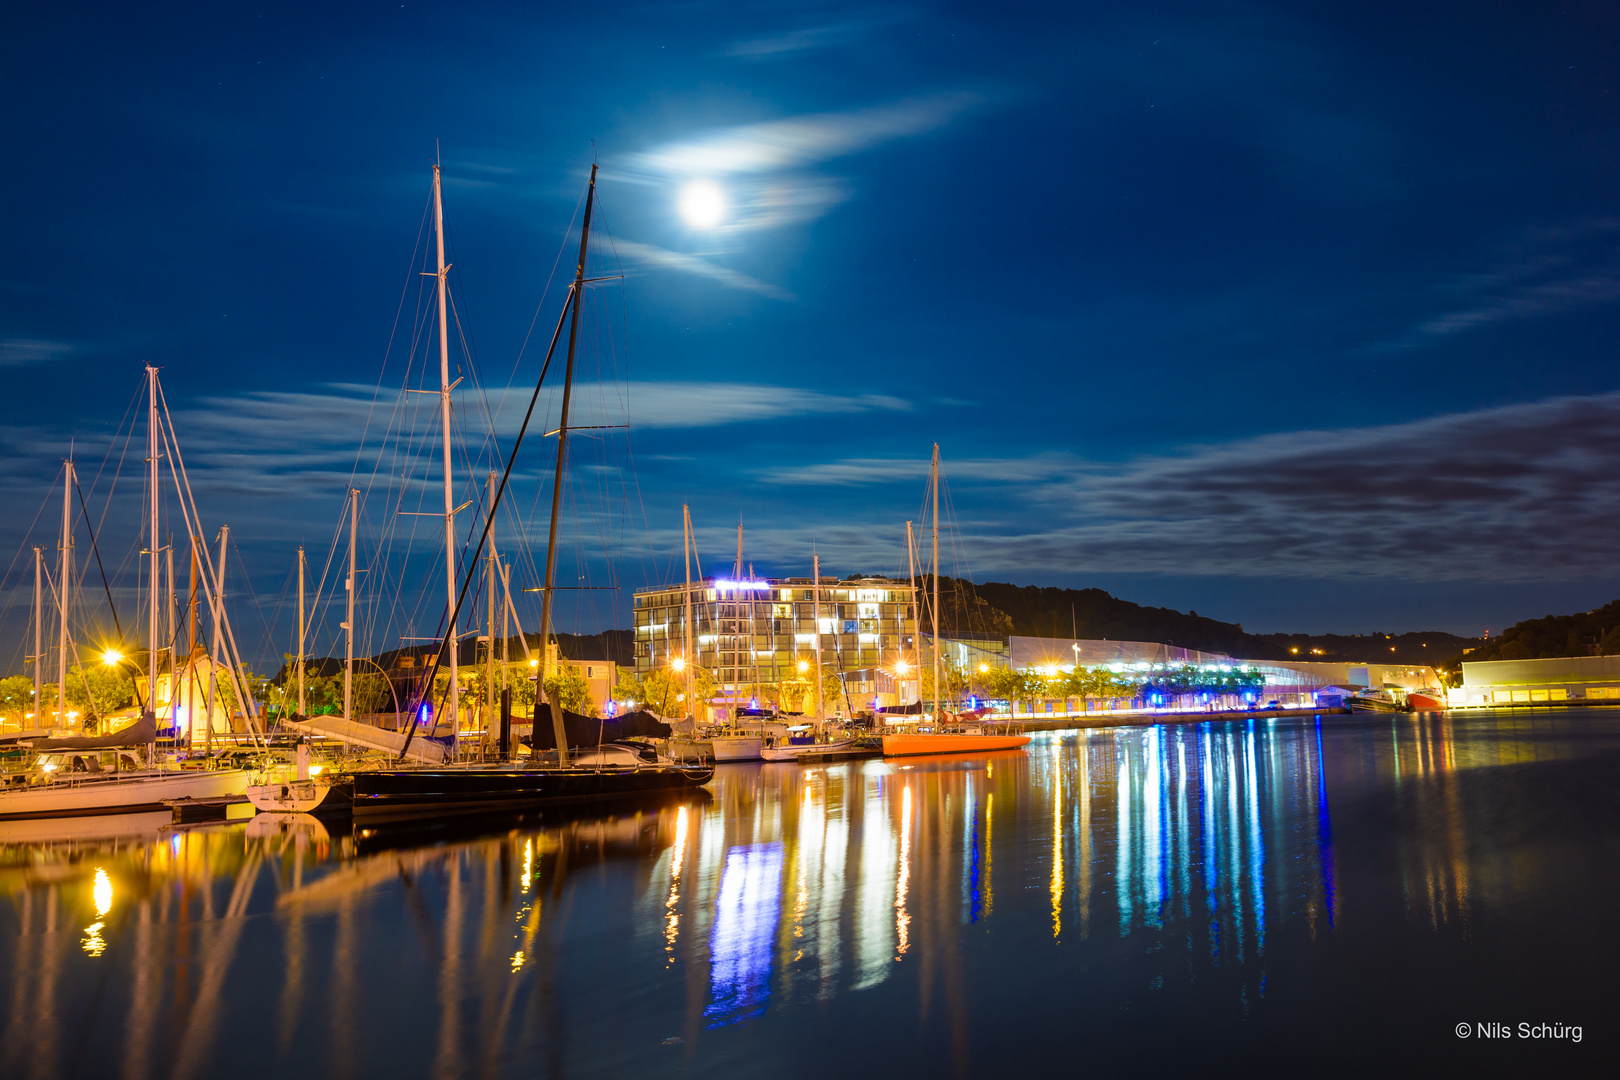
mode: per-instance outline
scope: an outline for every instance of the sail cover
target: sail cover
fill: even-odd
[[[35,750],[86,749],[109,749],[144,746],[156,740],[156,728],[155,721],[151,714],[143,714],[137,721],[119,731],[100,736],[47,738],[36,741],[33,745]]]
[[[668,739],[672,732],[671,726],[645,710],[630,711],[615,717],[593,718],[564,710],[565,733],[570,747],[591,747],[602,743],[636,736]],[[548,704],[536,706],[531,746],[537,750],[556,749],[556,739]]]
[[[924,712],[923,703],[919,701],[904,705],[888,706],[880,707],[877,711],[882,714],[889,715],[920,715]]]
[[[333,739],[351,744],[392,753],[397,755],[405,748],[406,734],[334,717],[319,716],[300,721],[284,719],[280,723],[283,728],[311,736]],[[419,736],[412,739],[407,755],[411,759],[430,764],[440,764],[449,759],[450,751],[445,742],[426,736]]]

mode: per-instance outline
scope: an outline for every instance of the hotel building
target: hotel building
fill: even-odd
[[[829,713],[916,701],[918,686],[913,666],[917,647],[913,590],[909,583],[885,578],[820,579],[817,626],[817,584],[808,578],[707,578],[691,583],[692,636],[697,663],[711,674],[715,685],[714,706],[763,706],[783,681],[799,677],[800,662],[814,666],[818,633],[823,667],[840,675],[846,700],[826,703]],[[686,585],[637,590],[634,601],[635,672],[644,677],[685,654]]]

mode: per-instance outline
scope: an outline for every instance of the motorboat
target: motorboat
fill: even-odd
[[[810,724],[787,726],[781,734],[766,736],[759,756],[766,761],[799,761],[819,759],[848,753],[854,748],[856,740],[853,735],[838,729],[817,733]]]

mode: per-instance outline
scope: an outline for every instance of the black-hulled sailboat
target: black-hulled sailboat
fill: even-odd
[[[421,703],[430,700],[435,676],[448,655],[449,678],[446,697],[451,717],[459,717],[456,671],[456,626],[479,557],[485,547],[565,323],[569,328],[542,601],[540,664],[536,698],[546,695],[550,701],[535,708],[537,734],[543,716],[550,721],[556,760],[544,760],[538,752],[544,740],[535,738],[536,753],[525,763],[513,762],[509,724],[503,722],[498,761],[361,771],[353,774],[355,818],[374,821],[447,813],[510,812],[549,804],[606,801],[700,787],[713,777],[713,766],[677,763],[648,752],[641,744],[619,744],[625,752],[615,752],[581,729],[600,725],[568,725],[558,694],[544,688],[557,553],[557,537],[568,440],[571,397],[598,166],[593,163],[586,197],[576,274],[555,329],[531,401],[490,506],[483,531],[458,594],[456,590],[452,492],[446,287],[440,169],[434,166],[434,210],[438,252],[437,275],[443,435],[447,602],[449,617],[434,663],[425,670],[399,760],[404,762],[411,748]],[[503,692],[503,716],[510,716],[508,691]],[[577,760],[570,761],[574,749],[584,751]]]

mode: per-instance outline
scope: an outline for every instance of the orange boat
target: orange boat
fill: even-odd
[[[1020,748],[1032,741],[1028,735],[953,733],[902,733],[882,735],[884,757],[996,751]]]

